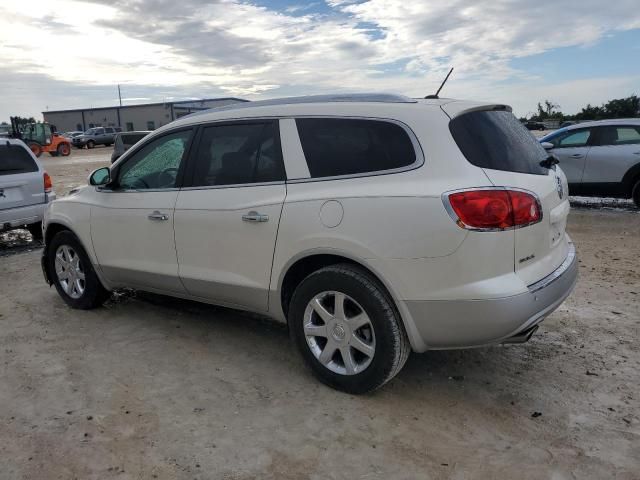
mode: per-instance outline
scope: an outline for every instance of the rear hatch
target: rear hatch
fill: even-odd
[[[39,172],[38,165],[31,155],[21,143],[2,141],[0,145],[0,210],[4,210],[37,204],[46,202],[43,177]]]
[[[549,156],[534,136],[512,114],[510,108],[502,105],[469,105],[462,102],[455,102],[443,105],[443,110],[451,117],[450,130],[458,146],[469,162],[481,168],[494,186],[523,190],[533,193],[539,200],[542,213],[541,222],[515,229],[514,270],[523,281],[530,285],[550,274],[561,265],[568,253],[568,245],[565,233],[567,217],[569,212],[568,187],[565,175],[559,167],[545,168],[539,163]]]

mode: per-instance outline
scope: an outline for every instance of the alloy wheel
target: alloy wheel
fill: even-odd
[[[78,299],[83,295],[86,286],[85,279],[85,275],[79,255],[70,245],[60,245],[57,250],[55,256],[55,270],[58,281],[65,293],[74,299]]]
[[[332,372],[343,375],[355,375],[365,370],[370,364],[375,354],[376,344],[373,325],[365,310],[351,297],[343,293],[335,291],[325,291],[314,296],[308,304],[305,310],[303,328],[307,343],[312,353],[319,362]]]

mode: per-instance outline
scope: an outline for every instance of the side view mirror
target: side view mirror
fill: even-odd
[[[89,177],[89,184],[93,186],[100,186],[107,185],[111,180],[110,173],[110,169],[107,167],[102,167],[92,172]]]
[[[554,145],[550,142],[541,142],[541,146],[546,150],[550,150],[554,148]]]

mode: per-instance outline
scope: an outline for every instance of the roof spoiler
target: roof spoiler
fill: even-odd
[[[472,102],[460,101],[454,101],[442,105],[441,108],[451,119],[455,118],[461,115],[477,111],[503,111],[512,112],[512,107],[504,104],[484,104]]]

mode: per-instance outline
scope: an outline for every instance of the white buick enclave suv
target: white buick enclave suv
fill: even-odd
[[[256,102],[210,110],[179,119],[149,135],[110,167],[97,170],[90,176],[90,185],[52,203],[46,215],[43,269],[47,280],[71,307],[88,309],[101,305],[111,290],[126,287],[262,313],[287,323],[304,359],[321,380],[341,390],[360,394],[378,388],[399,372],[411,352],[527,341],[540,322],[568,296],[578,278],[575,250],[565,230],[569,207],[565,174],[506,106],[444,99],[411,99],[399,95],[364,95],[307,97]]]

